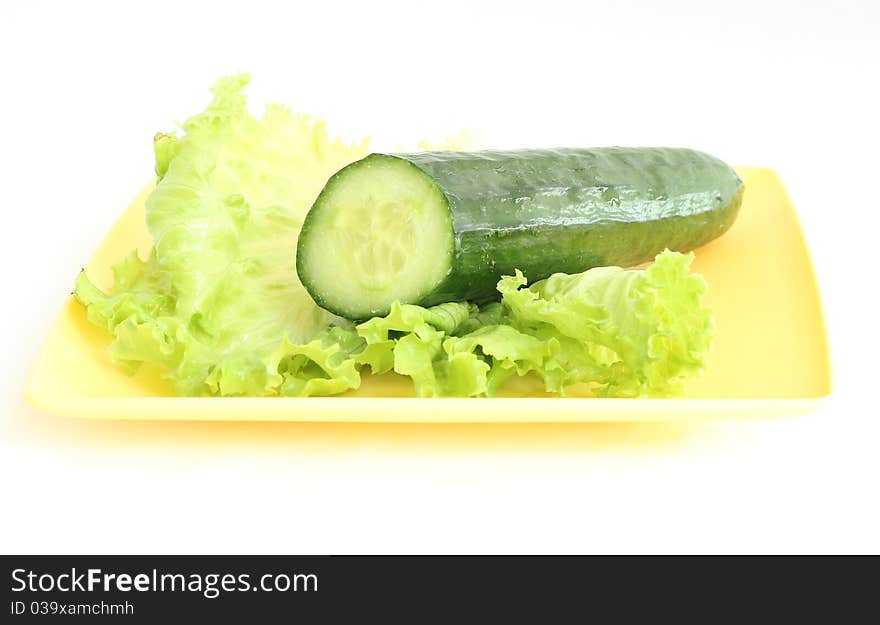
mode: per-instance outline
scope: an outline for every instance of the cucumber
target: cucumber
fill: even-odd
[[[518,268],[533,282],[559,272],[574,273],[598,266],[633,266],[652,259],[661,250],[688,251],[718,237],[732,225],[742,201],[743,183],[728,165],[709,155],[687,148],[608,148],[390,154],[374,153],[344,168],[331,177],[307,214],[297,244],[297,273],[319,306],[354,320],[387,313],[394,300],[426,306],[449,301],[490,299],[497,296],[496,282]]]

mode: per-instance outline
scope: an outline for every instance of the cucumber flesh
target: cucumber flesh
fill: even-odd
[[[298,272],[312,285],[322,285],[313,295],[321,306],[349,318],[363,318],[386,313],[390,302],[397,300],[403,302],[419,301],[444,279],[451,266],[454,236],[452,217],[444,195],[430,177],[406,160],[380,154],[380,158],[359,161],[343,169],[329,181],[308,217],[302,232],[319,231],[321,238],[312,242],[301,237],[297,258]]]

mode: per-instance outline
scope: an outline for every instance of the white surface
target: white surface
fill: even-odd
[[[5,401],[0,443],[0,552],[307,552],[880,551],[878,497],[879,453],[877,275],[872,263],[878,239],[878,100],[880,3],[863,2],[526,2],[361,3],[315,2],[300,10],[250,0],[238,3],[3,2],[0,12],[0,169],[3,228],[2,381]],[[835,393],[814,415],[772,422],[746,421],[684,427],[550,427],[534,440],[518,428],[319,429],[310,426],[165,429],[167,425],[76,422],[39,414],[22,404],[22,388],[45,332],[81,266],[117,215],[152,172],[151,135],[203,108],[213,79],[241,68],[253,72],[252,102],[281,101],[331,120],[331,127],[351,137],[369,133],[385,146],[466,129],[485,130],[489,146],[671,144],[702,148],[732,163],[777,167],[801,214],[823,290],[833,353]]]

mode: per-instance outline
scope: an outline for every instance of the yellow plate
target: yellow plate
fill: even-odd
[[[32,405],[47,412],[78,417],[156,419],[403,422],[538,422],[637,421],[729,416],[772,416],[808,412],[815,400],[830,393],[830,378],[825,332],[815,278],[796,214],[776,173],[766,168],[739,168],[747,189],[741,213],[731,230],[721,238],[698,250],[693,269],[703,274],[709,285],[708,304],[715,309],[718,332],[706,375],[689,384],[687,398],[671,400],[601,399],[585,397],[559,398],[542,393],[536,380],[525,378],[510,386],[505,397],[486,399],[413,399],[408,379],[390,374],[365,378],[360,390],[339,397],[299,398],[177,398],[155,368],[144,367],[135,377],[129,377],[109,361],[107,332],[88,323],[83,308],[70,298],[52,327],[29,382],[26,395]],[[98,286],[109,287],[112,281],[111,265],[136,247],[144,258],[152,245],[144,223],[144,203],[149,187],[136,198],[103,241],[86,269]]]

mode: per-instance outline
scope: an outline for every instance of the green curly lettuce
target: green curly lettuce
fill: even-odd
[[[595,395],[611,397],[667,397],[682,394],[685,382],[704,368],[714,330],[712,312],[700,305],[707,286],[701,277],[688,272],[692,256],[663,251],[647,269],[596,268],[576,275],[557,274],[529,286],[522,272],[498,282],[499,301],[480,306],[456,301],[428,308],[395,303],[387,316],[370,319],[356,326],[317,307],[297,278],[294,252],[301,222],[329,175],[367,153],[367,141],[349,145],[329,139],[324,123],[271,104],[260,119],[248,113],[243,90],[249,79],[244,73],[217,82],[208,109],[182,123],[181,133],[157,134],[154,139],[157,185],[146,201],[146,221],[155,245],[146,261],[134,252],[113,267],[114,287],[102,292],[82,271],[76,281],[74,297],[86,307],[88,319],[111,333],[110,357],[131,374],[144,363],[160,364],[179,395],[266,396],[334,395],[358,388],[365,368],[377,375],[393,372],[410,377],[416,397],[493,396],[511,376],[538,375],[548,392],[563,394],[570,385],[586,383]]]
[[[512,326],[547,343],[553,353],[535,370],[543,377],[547,391],[563,392],[566,386],[577,383],[592,383],[596,395],[619,397],[664,397],[681,395],[685,381],[700,372],[705,365],[714,332],[714,320],[711,310],[700,305],[707,286],[702,277],[688,271],[694,256],[666,251],[657,256],[653,264],[643,270],[625,270],[618,267],[595,268],[579,274],[556,274],[525,289],[526,279],[521,273],[501,280],[498,286]]]
[[[205,111],[183,122],[180,134],[157,134],[154,140],[158,183],[146,202],[146,221],[155,246],[149,260],[141,261],[135,253],[114,267],[115,286],[106,293],[97,289],[83,272],[76,281],[75,297],[87,307],[89,319],[105,327],[114,336],[110,351],[113,359],[132,373],[145,361],[163,365],[177,393],[185,395],[218,394],[224,395],[327,394],[357,387],[359,380],[348,365],[342,367],[334,347],[318,336],[331,324],[346,323],[316,306],[298,280],[293,252],[302,220],[327,178],[341,167],[367,154],[367,141],[349,145],[329,138],[324,123],[275,105],[268,106],[260,119],[248,113],[243,90],[249,79],[244,73],[220,80],[213,88],[213,100]]]
[[[448,303],[428,308],[394,303],[387,316],[373,318],[357,326],[356,331],[366,344],[362,352],[353,356],[357,362],[369,365],[373,373],[383,373],[393,369],[396,373],[412,377],[415,395],[420,397],[439,396],[471,396],[485,393],[488,364],[473,353],[464,353],[454,356],[444,353],[444,339],[453,333],[477,312],[476,306],[466,303]]]
[[[664,251],[647,269],[627,270],[617,267],[596,268],[577,274],[558,274],[527,287],[527,278],[519,272],[498,282],[501,301],[480,308],[468,303],[451,303],[429,308],[395,303],[387,316],[374,318],[356,326],[355,333],[364,340],[364,347],[352,351],[352,359],[380,374],[391,370],[412,378],[415,396],[494,396],[510,376],[539,375],[548,392],[562,394],[570,385],[586,383],[597,397],[671,397],[683,394],[685,381],[699,374],[706,362],[715,328],[711,311],[700,304],[707,287],[702,277],[688,271],[694,255]]]

